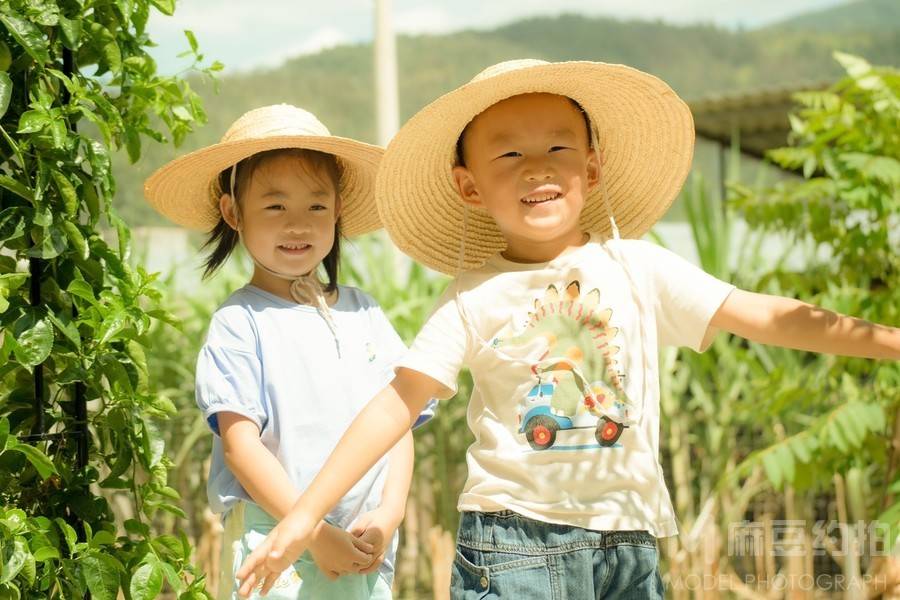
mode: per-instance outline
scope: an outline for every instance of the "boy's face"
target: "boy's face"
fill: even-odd
[[[497,103],[478,115],[469,125],[464,139],[466,167],[454,167],[454,178],[463,201],[472,206],[483,207],[495,221],[508,244],[506,255],[512,259],[543,261],[553,257],[568,246],[581,244],[582,235],[578,222],[587,194],[599,182],[599,165],[590,145],[584,117],[568,98],[552,94],[537,93],[516,96]]]

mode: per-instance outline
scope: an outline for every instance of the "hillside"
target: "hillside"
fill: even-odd
[[[838,76],[841,71],[830,55],[834,49],[860,54],[876,64],[897,64],[900,59],[900,20],[894,20],[894,28],[842,33],[807,29],[786,30],[773,27],[743,33],[707,25],[675,26],[659,22],[619,20],[568,15],[524,20],[489,31],[466,31],[443,35],[399,36],[398,50],[401,120],[405,119],[434,98],[464,82],[486,66],[502,60],[527,57],[555,60],[585,59],[628,64],[662,77],[681,95],[689,100],[713,93],[744,91],[766,86],[827,79]],[[292,60],[277,68],[229,76],[221,81],[219,95],[198,82],[209,116],[209,124],[188,138],[180,150],[146,144],[143,159],[132,167],[121,155],[115,160],[119,185],[117,203],[120,213],[134,226],[164,222],[141,199],[141,181],[157,167],[179,153],[216,141],[235,118],[252,107],[281,102],[296,104],[315,112],[334,133],[373,142],[375,136],[371,44],[338,47]],[[851,4],[862,15],[869,14],[860,7],[899,3],[894,0],[870,0]],[[826,19],[830,11],[809,18]]]

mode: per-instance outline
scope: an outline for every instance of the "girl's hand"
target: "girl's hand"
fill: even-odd
[[[334,580],[347,573],[357,573],[362,568],[371,564],[376,555],[373,555],[374,548],[372,544],[324,521],[317,531],[309,549],[317,566],[329,580]]]
[[[402,514],[382,506],[360,516],[349,532],[362,541],[370,544],[372,548],[373,559],[362,567],[359,572],[364,575],[376,572],[382,563],[387,549],[392,540],[394,533],[402,521]]]
[[[276,526],[245,560],[236,574],[240,584],[239,595],[244,598],[248,597],[257,586],[261,586],[261,595],[265,596],[275,583],[280,574],[286,569],[309,547],[317,524],[306,518],[303,513],[290,513]]]

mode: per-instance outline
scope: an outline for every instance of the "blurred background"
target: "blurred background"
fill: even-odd
[[[487,66],[506,59],[594,60],[632,65],[665,79],[692,106],[698,134],[694,171],[679,200],[649,237],[740,287],[796,297],[898,326],[898,189],[900,185],[897,94],[900,57],[900,4],[899,0],[613,1],[463,0],[440,2],[341,0],[328,2],[181,0],[172,17],[154,13],[148,26],[160,72],[185,78],[202,99],[206,119],[178,147],[147,144],[136,165],[122,151],[112,158],[117,180],[115,208],[134,232],[134,261],[162,274],[163,301],[178,317],[179,329],[157,322],[147,358],[151,385],[178,408],[176,416],[159,424],[172,462],[168,484],[179,492],[186,519],[167,513],[153,523],[159,532],[185,532],[196,548],[194,558],[213,592],[218,573],[221,526],[206,506],[205,483],[211,437],[193,400],[193,365],[211,313],[250,273],[240,257],[210,282],[199,282],[200,238],[168,225],[142,199],[142,181],[166,160],[217,141],[231,122],[250,108],[286,101],[314,112],[336,134],[384,144],[398,125],[431,100],[465,82]],[[661,541],[665,581],[671,598],[900,598],[900,567],[887,548],[897,535],[900,447],[898,366],[769,349],[722,336],[705,355],[667,350],[662,354],[662,461],[678,516],[681,536]],[[464,456],[471,439],[464,419],[470,381],[465,377],[458,397],[442,404],[438,418],[416,434],[417,464],[399,558],[395,591],[398,598],[446,598],[457,518],[455,502],[466,475]],[[409,343],[448,280],[402,259],[384,235],[348,242],[343,280],[373,294]],[[222,61],[216,81],[194,73],[188,29],[206,62]]]

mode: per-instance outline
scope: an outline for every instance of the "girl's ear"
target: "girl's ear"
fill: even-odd
[[[236,231],[241,231],[241,224],[239,210],[233,198],[230,194],[221,194],[219,201],[219,207],[222,217],[229,226]]]
[[[335,207],[334,211],[335,215],[335,221],[338,220],[342,212],[343,204],[341,200],[340,194],[336,194],[335,199]]]
[[[459,166],[455,166],[452,170],[452,174],[456,185],[457,191],[463,203],[473,207],[484,207],[475,183],[474,178],[470,170],[465,167]]]

